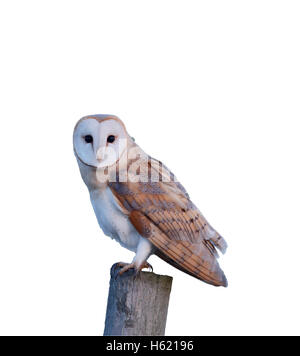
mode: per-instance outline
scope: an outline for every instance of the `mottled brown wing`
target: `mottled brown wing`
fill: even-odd
[[[227,280],[217,261],[214,247],[209,241],[205,240],[197,243],[193,243],[186,241],[175,240],[171,239],[163,232],[142,213],[136,210],[133,210],[130,215],[130,220],[140,234],[148,239],[157,249],[155,253],[161,258],[173,266],[184,272],[189,274],[207,283],[217,286],[227,286]]]
[[[177,268],[196,277],[210,284],[227,286],[226,278],[217,261],[218,253],[217,255],[216,247],[225,252],[226,246],[226,242],[209,224],[197,208],[190,200],[188,195],[180,183],[173,181],[165,182],[160,181],[156,182],[120,182],[108,183],[111,189],[124,208],[128,210],[130,215],[130,220],[140,234],[149,239],[157,249],[156,254]]]

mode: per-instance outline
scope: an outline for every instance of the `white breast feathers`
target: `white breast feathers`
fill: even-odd
[[[141,237],[131,223],[127,215],[125,215],[112,193],[109,187],[104,188],[106,189],[100,190],[94,190],[90,192],[90,196],[92,205],[94,209],[98,222],[101,228],[105,234],[113,239],[117,240],[122,246],[136,253],[137,246],[139,242]]]

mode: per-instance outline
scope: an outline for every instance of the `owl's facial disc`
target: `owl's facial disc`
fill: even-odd
[[[108,167],[117,162],[126,148],[127,144],[127,133],[121,122],[115,118],[102,119],[92,118],[83,118],[77,125],[74,131],[74,135],[73,139],[74,145],[74,150],[77,157],[83,164],[96,168],[101,168]]]

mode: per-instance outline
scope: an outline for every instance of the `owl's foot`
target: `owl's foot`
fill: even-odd
[[[147,262],[144,262],[141,266],[137,267],[135,263],[131,263],[117,262],[113,267],[114,271],[115,270],[118,268],[123,267],[118,272],[116,275],[116,276],[124,274],[124,273],[130,269],[134,269],[137,275],[142,269],[146,268],[149,269],[150,269],[151,272],[153,272],[153,268],[152,265]]]
[[[151,272],[153,272],[153,268],[152,265],[147,262],[146,262],[141,266],[139,267],[138,271],[140,271],[145,268],[150,269]]]
[[[119,270],[118,275],[121,275],[130,269],[136,269],[136,267],[134,263],[129,263],[131,264],[120,262],[118,264],[117,262],[117,267],[122,267],[120,271]]]
[[[121,273],[119,272],[123,272],[121,274],[125,272],[126,271],[123,271],[126,266],[130,265],[130,264],[122,262],[118,262],[114,264],[111,269],[111,276],[115,276],[113,277],[117,278],[117,276]],[[130,267],[126,269],[127,271]],[[133,266],[132,268],[134,268]],[[121,271],[120,269],[121,267]]]

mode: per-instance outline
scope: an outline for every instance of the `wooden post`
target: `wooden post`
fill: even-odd
[[[111,267],[111,276],[106,315],[104,336],[157,336],[164,335],[166,323],[169,300],[172,283],[172,277],[155,274],[151,272],[140,272],[136,277],[133,270],[129,270],[119,277],[118,273],[120,269],[114,265]]]

